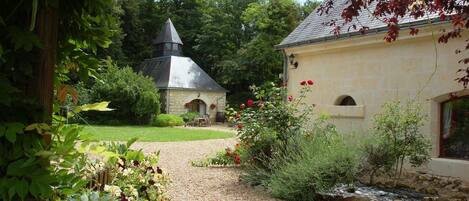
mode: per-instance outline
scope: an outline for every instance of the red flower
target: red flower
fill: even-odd
[[[304,80],[299,83],[304,86],[305,84],[306,86],[306,80],[305,82]]]
[[[241,162],[240,156],[237,154],[235,155],[234,156],[234,163],[236,164],[240,164]]]
[[[230,148],[226,148],[225,152],[226,150],[226,154],[224,154],[228,157],[232,156],[231,155],[231,149]]]
[[[244,128],[243,127],[243,125],[241,124],[237,124],[237,128],[240,129]]]
[[[293,96],[289,95],[291,96],[288,96],[288,101],[291,101],[289,102],[293,101]]]
[[[307,81],[308,85],[313,85],[314,84],[313,80],[309,80]]]
[[[254,101],[252,99],[248,99],[250,100],[247,100],[247,106],[252,107],[254,105]]]
[[[245,109],[246,105],[245,104],[241,104],[240,107],[240,109]]]

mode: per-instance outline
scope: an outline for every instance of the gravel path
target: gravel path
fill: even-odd
[[[247,186],[239,182],[239,178],[240,170],[235,168],[220,168],[192,167],[190,162],[195,159],[201,159],[227,147],[236,144],[236,140],[232,138],[230,139],[223,139],[185,142],[150,142],[152,143],[139,142],[134,144],[132,148],[140,148],[147,152],[151,152],[160,150],[160,166],[169,172],[172,182],[169,191],[173,201],[239,201],[243,200],[250,201],[273,201],[274,199],[269,197],[264,191]]]

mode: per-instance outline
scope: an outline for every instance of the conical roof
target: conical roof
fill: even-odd
[[[162,27],[162,28],[159,34],[154,42],[155,44],[168,43],[174,43],[182,45],[183,43],[178,34],[171,20],[168,17],[168,19]]]

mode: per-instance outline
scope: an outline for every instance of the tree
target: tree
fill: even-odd
[[[98,77],[100,81],[95,83],[91,88],[90,93],[91,101],[92,103],[105,101],[110,101],[109,107],[115,109],[114,111],[106,112],[107,113],[94,112],[90,113],[89,117],[96,121],[102,121],[99,123],[110,123],[115,122],[120,123],[143,124],[148,124],[152,117],[156,116],[160,111],[159,95],[154,82],[152,78],[136,73],[129,67],[119,68],[111,61],[106,61],[107,69],[102,73]]]
[[[247,43],[252,34],[245,30],[245,25],[241,18],[244,11],[250,3],[255,2],[255,0],[209,0],[202,4],[201,11],[201,26],[196,39],[196,44],[193,48],[197,58],[194,58],[202,67],[206,71],[215,78],[222,76],[219,66],[221,65],[222,61],[233,57],[243,44]],[[184,47],[188,49],[192,47]]]
[[[53,1],[24,0],[26,1],[10,1],[2,2],[0,9],[0,95],[0,170],[0,200],[45,200],[52,199],[53,190],[51,186],[60,184],[50,163],[51,158],[59,156],[51,152],[51,137],[57,133],[42,133],[33,129],[25,129],[35,123],[41,123],[42,127],[47,127],[51,124],[52,114],[57,107],[53,107],[54,88],[60,93],[59,89],[70,88],[61,86],[71,81],[71,75],[85,79],[93,75],[99,64],[96,54],[98,48],[108,46],[110,42],[109,38],[114,34],[114,30],[110,28],[116,19],[111,15],[109,9],[113,7],[114,1],[110,0]]]
[[[283,59],[281,53],[272,48],[279,43],[294,29],[302,18],[300,6],[291,0],[270,0],[268,1],[260,1],[252,3],[246,8],[241,17],[243,24],[243,29],[249,33],[250,37],[235,54],[220,62],[219,69],[220,75],[223,83],[228,84],[233,88],[240,91],[247,91],[248,87],[253,84],[260,85],[265,82],[270,81],[278,81],[278,76],[282,71],[282,63]]]
[[[303,12],[302,11],[303,18],[305,18],[309,16],[321,3],[320,1],[312,0],[308,0],[303,4],[302,8]]]
[[[448,0],[426,0],[422,1],[416,0],[407,0],[403,1],[399,0],[349,0],[346,7],[342,10],[341,18],[345,21],[341,23],[332,22],[328,24],[335,27],[336,34],[340,34],[340,27],[347,26],[353,29],[358,29],[364,33],[368,30],[367,25],[358,25],[354,19],[365,12],[369,12],[375,18],[387,24],[387,33],[383,40],[390,42],[394,41],[399,37],[400,29],[400,21],[403,17],[408,16],[418,19],[418,18],[425,19],[435,15],[439,16],[439,20],[451,22],[452,30],[444,30],[438,40],[439,43],[446,43],[451,39],[462,37],[463,30],[469,29],[469,5],[467,0],[460,1]],[[327,14],[334,7],[335,0],[325,0],[318,9],[319,14]],[[467,88],[469,81],[469,66],[460,69],[458,72],[463,72],[464,74],[455,80]],[[469,40],[466,40],[466,46],[462,49],[457,49],[455,53],[459,54],[469,49]],[[418,27],[410,27],[410,35],[418,34]],[[458,62],[464,65],[468,65],[469,61],[469,57],[465,57]],[[427,19],[432,22],[435,19]]]

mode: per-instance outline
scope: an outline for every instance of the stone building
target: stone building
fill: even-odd
[[[379,113],[383,104],[392,100],[404,100],[415,99],[422,104],[424,112],[428,117],[421,131],[432,141],[431,161],[425,169],[434,174],[459,177],[469,181],[469,132],[467,128],[469,105],[469,91],[454,80],[458,77],[457,70],[463,67],[457,62],[466,55],[455,54],[456,48],[464,49],[468,32],[463,32],[463,37],[450,40],[447,44],[441,44],[437,41],[442,29],[451,29],[451,23],[433,17],[431,25],[427,19],[401,18],[401,36],[396,42],[386,43],[383,39],[387,31],[386,25],[364,12],[358,17],[361,24],[370,27],[364,36],[358,31],[348,30],[345,26],[339,35],[334,35],[333,28],[323,24],[335,19],[341,19],[340,14],[347,4],[345,0],[338,0],[329,14],[321,15],[314,11],[299,26],[276,47],[285,53],[284,80],[288,86],[289,94],[295,97],[299,92],[298,84],[302,80],[314,79],[316,83],[311,96],[306,99],[311,104],[316,104],[316,112],[329,114],[334,124],[345,133],[369,134],[375,114]],[[418,27],[420,31],[415,37],[408,34],[410,27]],[[452,96],[459,97],[451,100]]]
[[[224,112],[226,99],[226,90],[217,83],[205,72],[189,57],[184,57],[182,50],[183,44],[172,22],[169,18],[162,28],[158,36],[154,42],[156,49],[154,58],[144,60],[140,66],[140,70],[143,74],[153,78],[160,93],[161,107],[163,113],[174,114],[182,114],[188,112],[197,112],[201,115],[209,115],[213,121],[218,113]]]

